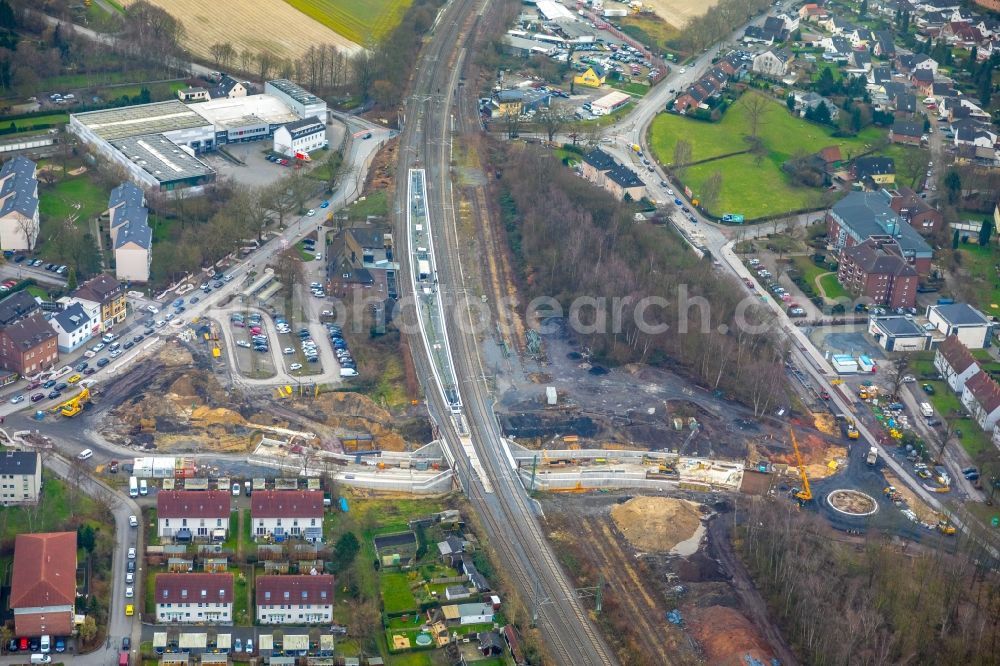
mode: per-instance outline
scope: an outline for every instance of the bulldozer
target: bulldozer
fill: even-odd
[[[76,396],[58,406],[61,414],[66,417],[73,417],[80,413],[83,409],[85,404],[90,401],[91,395],[89,388],[85,387]]]

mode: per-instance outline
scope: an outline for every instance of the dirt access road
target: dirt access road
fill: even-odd
[[[800,663],[795,656],[781,632],[772,620],[765,602],[751,580],[749,573],[734,551],[730,540],[728,516],[719,516],[709,522],[709,538],[714,547],[716,558],[723,571],[730,577],[730,584],[741,602],[741,610],[753,623],[756,628],[767,641],[783,666],[794,666]]]

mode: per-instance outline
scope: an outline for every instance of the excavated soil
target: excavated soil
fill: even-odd
[[[740,612],[732,608],[721,606],[711,606],[691,609],[686,616],[690,633],[700,643],[705,655],[707,663],[717,666],[734,666],[747,664],[745,657],[748,655],[765,664],[770,663],[773,656],[769,647],[749,620]]]
[[[845,489],[839,489],[830,493],[829,498],[830,504],[835,508],[846,513],[857,515],[867,515],[874,512],[877,508],[877,504],[873,498],[861,492]]]
[[[611,508],[611,515],[617,527],[633,547],[642,552],[666,552],[693,536],[701,524],[701,516],[697,504],[684,500],[662,497],[637,497]]]
[[[848,449],[844,446],[831,443],[814,433],[798,432],[796,437],[807,475],[811,479],[818,479],[827,477],[835,473],[839,468],[841,463],[847,459]],[[792,467],[796,467],[796,460],[789,441],[787,449],[780,452],[771,452],[768,457],[772,463],[784,463]]]

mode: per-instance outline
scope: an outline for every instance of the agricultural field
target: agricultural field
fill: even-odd
[[[765,150],[763,161],[758,165],[752,155],[744,154],[711,161],[688,168],[683,180],[697,194],[700,186],[716,171],[722,172],[723,180],[720,198],[710,213],[731,212],[742,213],[749,219],[820,205],[822,190],[795,185],[780,166],[800,151],[814,153],[827,146],[838,145],[846,160],[871,149],[883,136],[882,130],[871,127],[852,137],[832,137],[834,129],[809,122],[789,113],[784,105],[768,98],[768,104],[761,117],[758,134]],[[743,104],[737,101],[725,113],[719,123],[711,123],[672,114],[661,114],[654,119],[650,132],[650,143],[653,154],[661,164],[672,163],[674,147],[681,137],[690,142],[693,162],[746,150],[748,145],[744,137],[750,134],[750,117]]]
[[[162,7],[180,20],[186,31],[185,45],[191,52],[211,60],[210,47],[217,42],[230,42],[238,53],[245,49],[253,53],[268,52],[276,57],[297,59],[311,46],[328,43],[345,52],[353,52],[361,48],[358,44],[284,2],[267,2],[247,3],[240,0],[218,0],[208,3],[198,0],[151,0],[152,4]],[[363,6],[361,0],[344,0],[352,5]],[[136,0],[128,0],[124,5],[129,5]]]
[[[365,44],[374,39],[376,40],[387,34],[398,24],[409,4],[408,0],[284,0],[290,5],[304,14],[357,44]]]

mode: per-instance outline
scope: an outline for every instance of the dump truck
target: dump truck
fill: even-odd
[[[866,463],[871,466],[873,466],[877,463],[878,457],[878,450],[876,446],[871,446],[868,453],[866,457]]]

